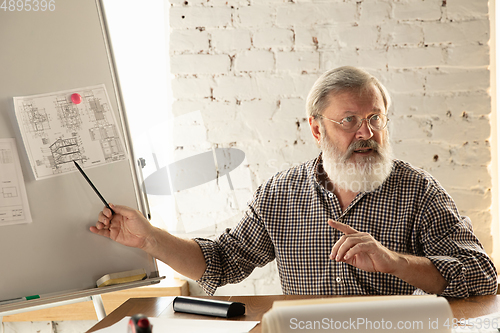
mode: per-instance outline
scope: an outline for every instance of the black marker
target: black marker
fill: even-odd
[[[110,209],[113,215],[116,213],[111,209],[111,208],[107,202],[100,193],[89,178],[87,176],[75,160],[73,160],[74,163],[77,168],[98,196],[108,209]]]

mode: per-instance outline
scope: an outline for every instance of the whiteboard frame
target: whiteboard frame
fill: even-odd
[[[114,91],[112,92],[108,91],[108,95],[116,97],[117,110],[114,111],[118,113],[121,131],[127,152],[129,168],[132,179],[132,183],[135,193],[135,198],[138,208],[145,216],[149,216],[149,211],[145,195],[141,189],[140,180],[141,170],[137,164],[133,150],[131,135],[129,130],[127,117],[119,82],[110,39],[109,30],[107,27],[104,9],[104,3],[100,0],[79,0],[95,3],[102,36]],[[61,290],[63,291],[47,294],[41,294],[39,299],[24,301],[13,303],[0,305],[0,316],[4,316],[10,314],[31,311],[38,308],[43,308],[60,305],[60,303],[75,302],[88,300],[88,297],[94,296],[116,291],[150,285],[159,283],[164,277],[159,277],[158,267],[155,258],[148,255],[148,265],[152,268],[149,278],[146,280],[100,288],[89,288],[78,290]],[[22,141],[16,140],[18,150],[22,150]],[[20,136],[16,127],[14,131],[19,140]],[[93,237],[102,237],[97,235],[93,235]],[[22,168],[25,172],[26,168]]]

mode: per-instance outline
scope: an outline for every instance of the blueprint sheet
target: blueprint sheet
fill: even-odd
[[[14,138],[7,138],[5,139],[0,139],[0,226],[6,225],[26,223],[32,222],[23,176]]]
[[[16,116],[27,153],[34,175],[37,180],[51,177],[76,170],[73,161],[77,161],[82,167],[97,166],[126,159],[125,147],[104,85],[98,85],[83,88],[22,97],[14,97],[14,104]],[[81,102],[75,102],[72,98],[73,93],[79,95]]]

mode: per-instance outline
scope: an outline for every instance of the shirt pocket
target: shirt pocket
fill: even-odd
[[[378,235],[371,235],[383,245],[390,250],[401,253],[408,253],[412,252],[411,250],[413,242],[412,239],[412,230],[408,228],[403,224],[393,224],[389,227],[385,228],[378,233]]]

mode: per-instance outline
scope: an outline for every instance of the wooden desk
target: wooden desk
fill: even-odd
[[[157,297],[153,298],[134,298],[130,299],[89,330],[88,332],[92,332],[112,325],[125,317],[140,313],[153,317],[161,316],[167,318],[189,318],[221,320],[228,320],[228,319],[203,316],[194,315],[182,313],[174,313],[171,303],[174,297]],[[269,310],[275,300],[288,300],[310,298],[314,298],[337,297],[338,296],[322,296],[276,295],[274,296],[223,296],[215,297],[203,296],[199,298],[208,298],[242,302],[246,304],[246,315],[229,319],[229,320],[235,320],[260,321],[264,313]],[[476,317],[496,312],[500,312],[500,296],[491,295],[489,296],[475,296],[465,299],[448,299],[453,313],[454,317],[458,319]],[[261,333],[261,325],[258,325],[250,332],[255,333]]]

